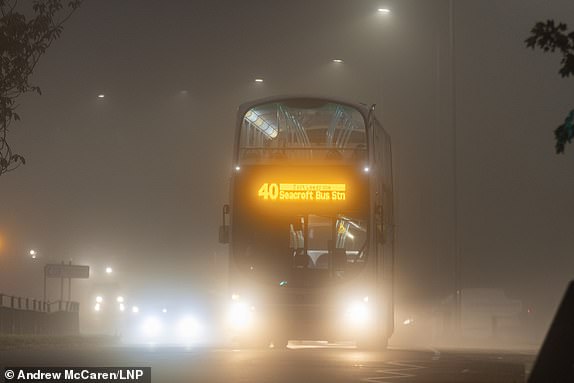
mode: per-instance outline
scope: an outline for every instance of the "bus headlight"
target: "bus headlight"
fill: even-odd
[[[350,325],[363,325],[367,323],[371,320],[372,313],[368,301],[369,301],[368,297],[364,297],[363,299],[352,302],[348,305],[345,313],[345,317],[347,321]]]
[[[233,301],[230,308],[229,313],[229,321],[231,326],[238,329],[245,329],[251,326],[253,322],[255,308],[245,302]]]

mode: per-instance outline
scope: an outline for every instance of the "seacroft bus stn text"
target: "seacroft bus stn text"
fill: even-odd
[[[274,201],[342,201],[346,200],[346,184],[338,183],[334,184],[324,183],[263,183],[258,190],[258,195],[259,199]]]

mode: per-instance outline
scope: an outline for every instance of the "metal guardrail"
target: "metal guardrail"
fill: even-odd
[[[47,302],[35,299],[13,296],[0,293],[0,334],[23,334],[42,335],[77,334],[79,331],[79,303],[71,301],[61,301]]]
[[[79,303],[72,301],[64,301],[60,300],[51,302],[44,301],[22,297],[7,295],[0,293],[0,307],[3,307],[12,309],[42,312],[47,312],[47,313],[63,311],[68,312],[79,312]]]

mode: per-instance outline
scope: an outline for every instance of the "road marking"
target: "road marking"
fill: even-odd
[[[412,373],[417,370],[426,368],[426,367],[408,363],[398,362],[390,362],[386,362],[385,365],[392,366],[389,368],[385,367],[377,369],[375,372],[383,375],[380,376],[369,377],[361,379],[362,382],[376,383],[380,383],[391,382],[386,379],[395,379],[410,378],[418,376]]]

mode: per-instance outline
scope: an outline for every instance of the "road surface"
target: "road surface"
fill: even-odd
[[[431,349],[413,350],[392,349],[382,352],[361,351],[351,347],[321,346],[321,344],[291,344],[288,349],[240,350],[221,348],[146,345],[140,346],[116,346],[73,348],[44,348],[0,350],[0,364],[2,374],[6,366],[71,367],[117,367],[126,366],[151,367],[152,382],[251,383],[300,383],[401,382],[429,382],[446,383],[451,382],[500,383],[524,382],[535,355],[523,353],[448,351]]]

